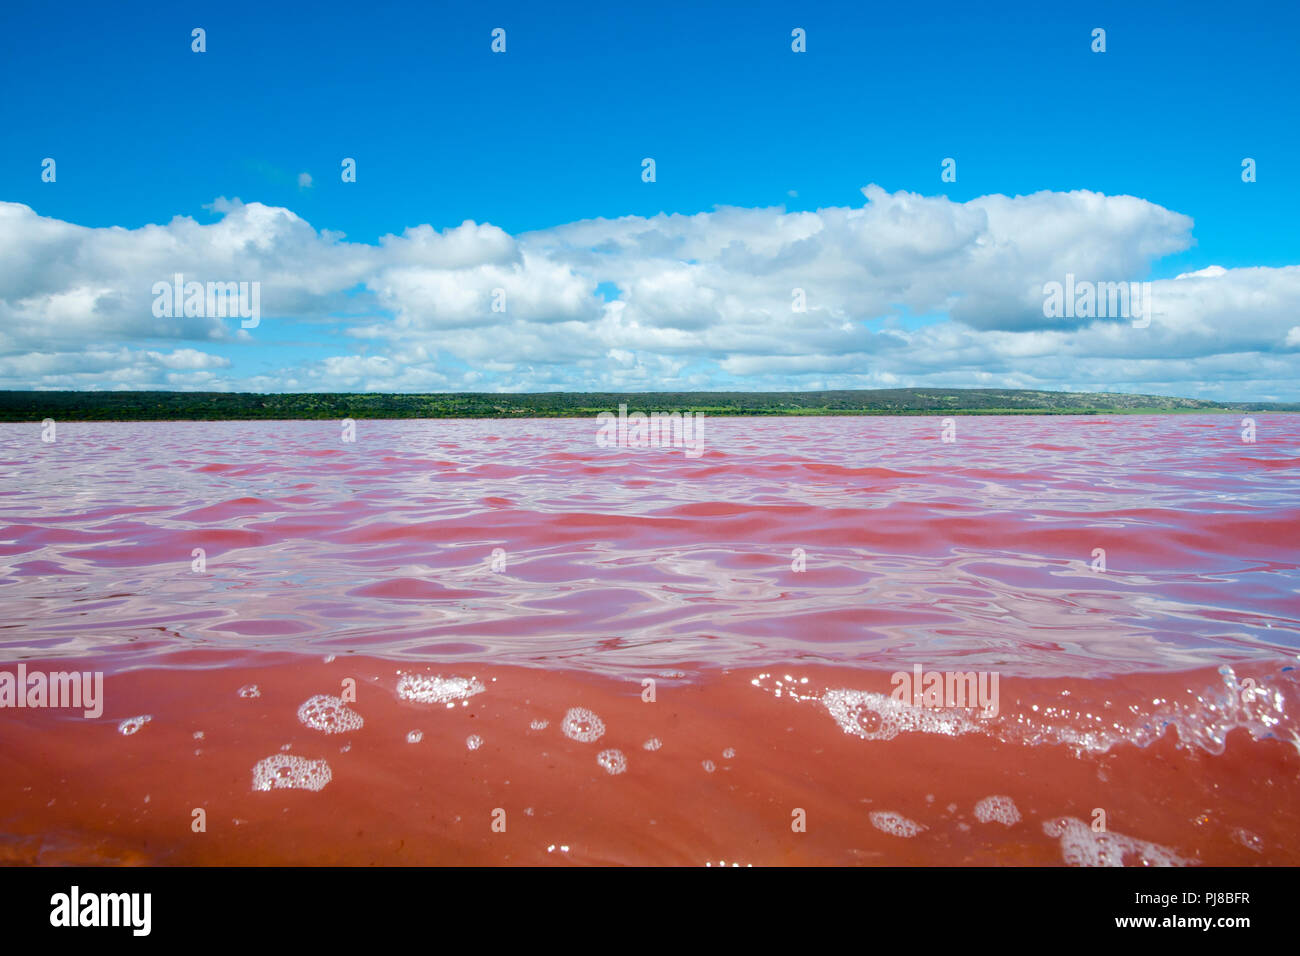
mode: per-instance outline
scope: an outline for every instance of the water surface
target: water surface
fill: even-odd
[[[1123,859],[1129,862],[1300,863],[1295,657],[1300,641],[1300,416],[1256,414],[1257,441],[1245,444],[1236,416],[958,417],[955,442],[942,442],[940,418],[708,418],[703,457],[675,449],[598,448],[592,420],[360,421],[350,443],[337,422],[62,423],[48,445],[36,425],[0,425],[0,664],[106,672],[106,714],[93,721],[52,710],[0,710],[0,836],[11,858],[28,861],[252,862],[1053,863]],[[999,715],[890,713],[891,672],[925,669],[999,674]],[[254,788],[254,767],[275,753],[328,763],[331,778],[321,789]],[[296,717],[308,697],[340,693],[353,680],[361,729],[326,735]],[[476,680],[484,690],[449,703],[412,700],[398,692],[403,675]],[[590,744],[562,733],[564,714],[577,705],[599,714],[607,732]],[[1016,823],[981,820],[995,796],[1017,807]],[[211,809],[207,840],[187,826],[194,807]],[[124,736],[118,722],[145,713],[153,719]],[[1112,837],[1085,826],[1105,808]],[[490,827],[497,808],[510,820],[504,833]]]

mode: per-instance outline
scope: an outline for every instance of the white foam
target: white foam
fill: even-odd
[[[715,763],[711,760],[706,759],[702,763],[703,769],[709,773],[713,773],[716,769]]]
[[[722,751],[722,757],[725,759],[731,759],[735,757],[735,752],[734,748],[728,747]]]
[[[977,820],[983,823],[998,822],[1010,827],[1021,820],[1021,816],[1016,806],[1010,797],[1001,795],[993,795],[982,799],[975,804],[974,813]]]
[[[117,729],[122,735],[131,735],[137,732],[148,722],[152,720],[151,715],[140,715],[123,720],[119,723]]]
[[[1128,858],[1130,865],[1171,867],[1195,865],[1197,861],[1180,856],[1170,848],[1113,832],[1094,832],[1086,822],[1077,818],[1064,817],[1042,823],[1045,835],[1059,838],[1064,861],[1067,865],[1085,867],[1122,867]]]
[[[532,730],[541,730],[546,729],[549,725],[549,720],[543,719],[535,719],[531,721],[530,726]]]
[[[253,791],[267,791],[273,789],[302,789],[319,792],[332,778],[331,770],[325,760],[310,760],[301,757],[283,754],[277,754],[259,761],[253,769]]]
[[[1249,692],[1242,692],[1243,682],[1228,665],[1219,668],[1219,681],[1205,685],[1190,685],[1177,695],[1137,701],[1075,702],[1065,690],[1057,698],[1025,702],[992,716],[975,709],[918,707],[889,695],[849,689],[827,690],[820,697],[803,693],[769,673],[760,673],[750,683],[774,695],[801,701],[819,700],[845,732],[869,740],[888,740],[905,731],[955,735],[977,732],[1005,742],[1031,746],[1065,745],[1077,755],[1106,752],[1121,742],[1146,747],[1165,737],[1169,730],[1177,730],[1177,748],[1196,747],[1213,754],[1223,754],[1231,730],[1244,727],[1254,739],[1283,736],[1296,721],[1287,710],[1300,692],[1300,670],[1259,677]]]
[[[893,811],[871,811],[868,816],[873,826],[885,833],[903,838],[912,838],[928,828]]]
[[[259,687],[255,684],[249,684],[239,688],[237,692],[239,697],[248,699],[257,698],[261,696]]]
[[[577,741],[586,743],[593,742],[600,738],[605,732],[605,726],[602,720],[591,710],[581,707],[575,707],[568,710],[562,722],[561,729],[565,736]]]
[[[846,733],[870,740],[889,740],[904,732],[919,732],[953,736],[979,731],[979,726],[962,712],[956,709],[948,710],[915,706],[887,695],[865,691],[842,689],[828,691],[820,698],[833,718]]]
[[[463,700],[485,691],[485,687],[474,678],[410,675],[401,675],[398,682],[397,691],[399,698],[419,703],[446,703],[458,700]]]
[[[660,739],[656,737],[652,737],[644,742],[643,749],[650,751],[657,751],[662,747],[662,743]]]
[[[472,751],[478,749],[482,746],[483,742],[482,738],[478,735],[470,735],[466,740],[466,745],[468,749]]]
[[[423,732],[419,730],[413,730],[407,733],[406,739],[408,743],[419,743],[423,738]]]
[[[364,724],[363,718],[348,707],[346,702],[340,698],[327,695],[317,695],[310,698],[301,705],[297,713],[298,719],[306,726],[330,734],[351,732],[360,729]]]
[[[626,771],[628,764],[626,757],[619,749],[607,749],[599,753],[596,758],[599,765],[612,775],[622,774]]]

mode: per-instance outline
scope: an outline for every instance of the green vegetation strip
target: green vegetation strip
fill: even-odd
[[[1221,403],[1163,396],[991,389],[891,389],[791,392],[536,393],[532,394],[469,393],[402,394],[372,393],[292,393],[270,394],[205,392],[119,391],[0,391],[0,421],[76,421],[481,418],[588,417],[626,405],[629,412],[696,412],[711,416],[1063,414],[1078,415],[1115,414],[1224,413],[1271,411],[1300,411],[1300,403]]]

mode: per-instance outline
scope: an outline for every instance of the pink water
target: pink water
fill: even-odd
[[[1107,852],[1127,862],[1300,863],[1297,649],[1300,645],[1300,416],[1256,414],[1257,441],[1243,443],[1239,416],[957,418],[957,441],[941,442],[939,418],[709,418],[700,459],[676,449],[599,449],[593,420],[358,421],[356,443],[342,442],[339,422],[63,423],[49,445],[36,425],[1,425],[0,668],[105,671],[105,715],[92,721],[57,710],[0,710],[0,857],[25,862],[1077,863]],[[1001,709],[995,719],[915,708],[889,719],[890,673],[914,668],[998,673]],[[278,752],[329,763],[324,789],[253,789],[253,766]],[[299,721],[296,709],[313,694],[336,694],[352,678],[363,728],[327,735]],[[399,673],[477,679],[483,692],[435,706],[399,695]],[[567,709],[593,709],[607,730],[594,744],[561,733]],[[1020,818],[1006,826],[975,810],[990,796],[1010,798]],[[627,771],[611,775],[597,753],[620,749]],[[152,719],[131,736],[117,732],[120,720],[147,713]],[[190,830],[193,809],[207,810],[207,833]],[[886,813],[917,824],[905,836]],[[1107,833],[1089,827],[1103,809]]]

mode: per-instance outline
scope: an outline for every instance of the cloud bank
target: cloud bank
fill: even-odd
[[[1300,267],[1225,269],[1213,266],[1150,283],[1154,312],[1141,329],[1125,318],[1047,318],[1042,287],[1070,275],[1097,283],[1147,279],[1160,259],[1193,246],[1191,219],[1141,199],[1082,191],[986,196],[961,203],[868,185],[863,205],[790,213],[781,208],[718,208],[709,213],[586,220],[517,235],[474,221],[440,231],[423,224],[365,245],[313,226],[288,209],[219,198],[210,225],[186,217],[137,229],[93,228],[39,216],[26,205],[0,202],[0,388],[145,388],[280,391],[442,391],[779,389],[927,386],[1021,387],[1154,392],[1223,399],[1293,400],[1300,361]],[[178,273],[191,281],[260,282],[262,323],[252,330],[227,317],[155,317],[152,287]]]

